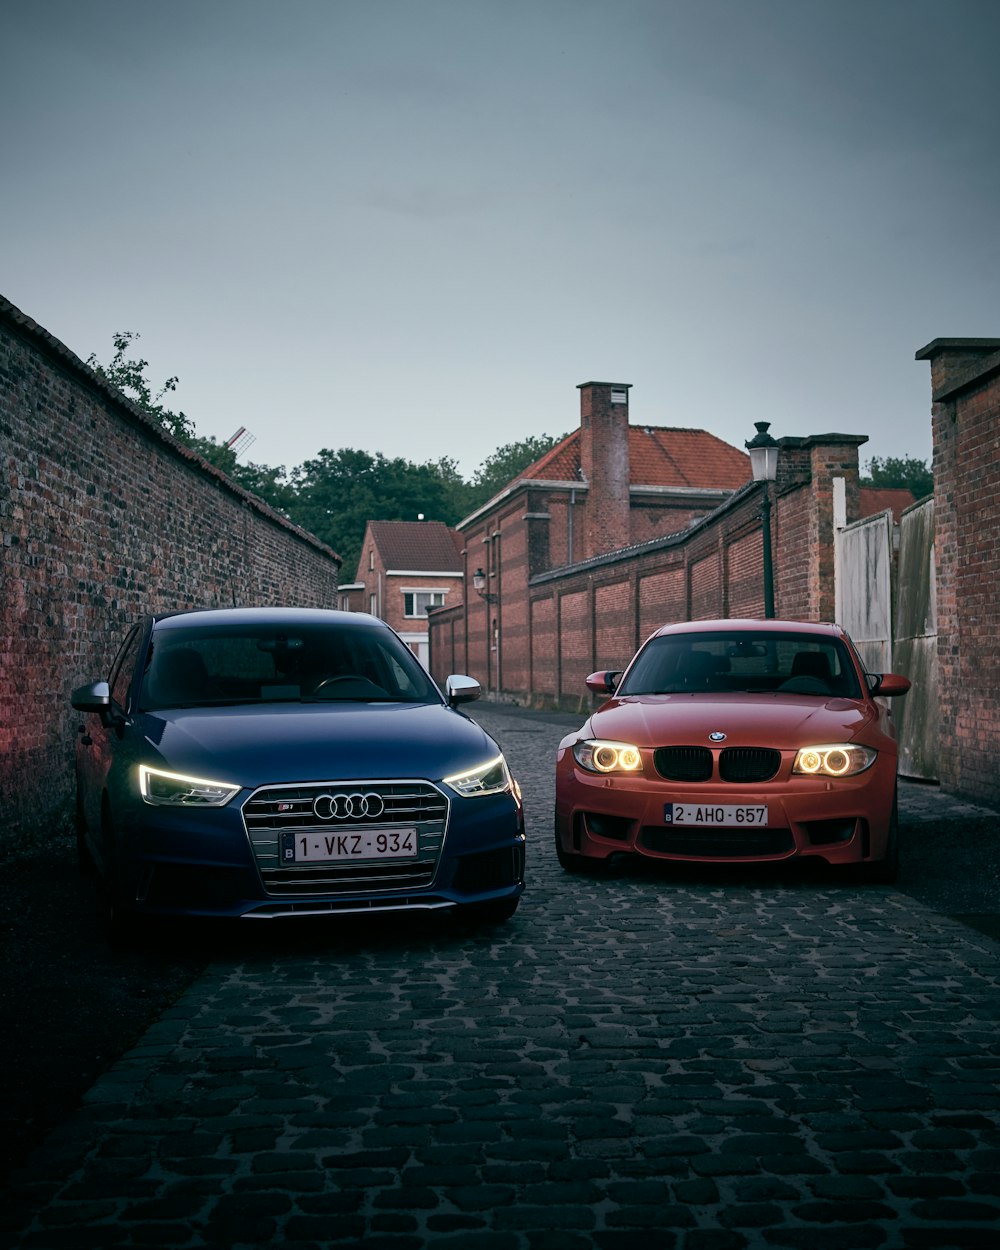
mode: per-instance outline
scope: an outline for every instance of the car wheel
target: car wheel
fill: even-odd
[[[134,946],[139,924],[137,917],[121,904],[113,829],[110,811],[105,803],[102,819],[102,848],[103,868],[99,902],[101,924],[108,944],[117,949]]]
[[[571,874],[578,875],[600,876],[607,874],[609,861],[567,852],[562,847],[557,834],[555,841],[555,848],[557,860],[564,871]]]
[[[96,867],[86,839],[86,825],[83,802],[79,779],[77,777],[75,809],[75,834],[77,863],[80,871],[91,876],[95,871]]]
[[[458,916],[461,921],[477,925],[491,925],[501,923],[511,918],[517,910],[521,898],[517,897],[512,899],[506,899],[484,903],[465,905],[459,908]]]
[[[897,879],[899,867],[899,838],[897,801],[895,795],[890,820],[885,857],[881,860],[866,864],[860,866],[859,876],[864,883],[892,885]]]

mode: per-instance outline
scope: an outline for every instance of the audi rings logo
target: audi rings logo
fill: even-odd
[[[377,792],[356,793],[341,793],[334,795],[323,793],[313,801],[313,811],[318,820],[325,821],[340,821],[370,819],[376,819],[384,813],[385,805],[381,796]]]

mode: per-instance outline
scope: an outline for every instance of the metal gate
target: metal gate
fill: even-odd
[[[911,678],[911,692],[894,702],[893,711],[898,733],[900,775],[912,778],[937,781],[937,640],[935,583],[933,501],[932,497],[904,511],[900,522],[898,555],[893,559],[893,515],[888,511],[837,529],[835,539],[837,619],[853,639],[867,667],[873,672],[897,671]]]
[[[849,633],[869,670],[873,672],[892,671],[892,599],[893,523],[891,511],[886,511],[835,530],[836,592],[836,610],[838,623]]]
[[[894,708],[899,740],[899,770],[902,776],[937,781],[938,723],[938,683],[936,593],[933,497],[904,511],[901,518],[897,577],[894,660],[896,670],[911,678],[911,690]]]

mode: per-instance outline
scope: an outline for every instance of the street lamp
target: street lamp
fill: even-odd
[[[774,618],[774,583],[771,532],[771,510],[772,506],[768,484],[776,480],[779,446],[778,442],[768,434],[769,422],[759,421],[754,423],[758,434],[745,444],[750,456],[753,480],[763,483],[763,495],[761,511],[763,550],[764,592],[764,616],[769,619]]]
[[[478,595],[487,603],[494,603],[496,600],[496,595],[486,590],[487,582],[487,576],[482,567],[478,567],[473,574],[473,586]]]

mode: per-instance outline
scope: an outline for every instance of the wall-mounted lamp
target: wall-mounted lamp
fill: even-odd
[[[492,603],[496,601],[496,595],[487,591],[487,576],[482,567],[478,567],[473,574],[473,586],[478,595],[487,603]]]
[[[754,438],[744,443],[750,455],[753,480],[763,483],[763,495],[761,511],[763,550],[764,596],[764,616],[769,619],[774,618],[774,582],[771,531],[771,510],[772,506],[768,484],[776,480],[779,448],[778,442],[768,434],[769,422],[759,421],[754,423],[757,433]]]

